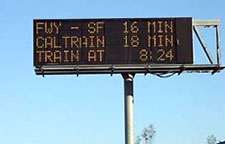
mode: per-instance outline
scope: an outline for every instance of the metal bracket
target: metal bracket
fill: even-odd
[[[220,66],[218,64],[217,69],[213,70],[211,74],[213,75],[218,72],[220,71]]]
[[[213,64],[221,65],[221,49],[220,32],[220,20],[194,20],[193,23],[193,30],[199,41],[210,63]],[[198,27],[211,28],[215,28],[216,30],[216,44],[217,52],[216,50],[217,56],[217,62],[214,61],[212,55],[209,50],[200,34],[197,28]]]
[[[112,65],[111,68],[111,72],[110,76],[113,76],[114,70],[114,65]]]
[[[178,75],[182,74],[185,70],[185,68],[183,64],[180,68],[180,73],[179,71]]]
[[[146,71],[144,74],[146,77],[147,73],[149,73],[150,71],[151,66],[149,65],[148,65],[145,67]]]
[[[41,68],[41,72],[43,79],[45,77],[44,72],[44,70],[41,66],[40,70]]]
[[[79,75],[79,66],[78,64],[75,68],[75,71],[78,78]]]

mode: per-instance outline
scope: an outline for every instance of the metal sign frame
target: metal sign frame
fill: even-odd
[[[69,74],[76,74],[77,76],[80,74],[122,74],[124,81],[124,99],[125,135],[125,144],[134,144],[134,101],[133,84],[133,80],[136,73],[153,74],[160,76],[165,76],[163,75],[172,76],[166,74],[176,74],[176,73],[180,74],[185,72],[188,73],[210,73],[214,74],[225,68],[221,63],[221,55],[220,32],[220,20],[213,20],[205,21],[199,20],[201,21],[193,21],[192,24],[193,30],[208,60],[209,60],[209,64],[134,64],[120,64],[112,65],[114,64],[108,65],[73,65],[47,66],[35,67],[35,73],[38,75],[51,75],[64,74],[62,75]],[[216,57],[217,61],[215,62],[213,57],[203,40],[198,31],[198,27],[209,28],[216,28]]]
[[[220,29],[220,21],[218,20],[193,20],[192,24],[193,30],[193,32],[196,36],[209,62],[208,64],[135,64],[137,65],[131,64],[119,64],[103,65],[99,66],[99,65],[73,65],[51,66],[47,66],[35,67],[35,73],[38,75],[57,75],[64,74],[62,75],[70,74],[74,74],[78,76],[80,74],[109,74],[134,73],[154,74],[158,75],[171,74],[179,73],[177,74],[186,73],[210,73],[214,74],[225,68],[223,67],[221,63],[221,52]],[[216,33],[215,38],[216,36],[216,52],[217,56],[215,61],[202,38],[198,30],[198,27],[209,28],[215,28]]]

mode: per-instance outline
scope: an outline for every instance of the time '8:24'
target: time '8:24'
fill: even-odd
[[[171,47],[171,49],[162,49],[164,48],[155,49],[155,52],[153,52],[153,51],[149,49],[144,49],[144,48],[140,50],[139,53],[139,60],[142,62],[147,62],[151,61],[160,62],[166,62],[171,61],[171,62],[175,60],[174,51]]]

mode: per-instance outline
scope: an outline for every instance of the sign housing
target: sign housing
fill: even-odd
[[[67,19],[59,20],[61,19],[53,20],[34,20],[34,66],[57,65],[94,65],[111,64],[189,64],[193,63],[192,40],[192,18],[135,18],[133,19]]]

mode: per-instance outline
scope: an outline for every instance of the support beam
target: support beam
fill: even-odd
[[[125,116],[125,144],[134,144],[134,103],[133,86],[133,82],[134,74],[126,73],[125,74],[121,74],[123,75],[124,83],[124,98],[125,112],[124,110]]]

